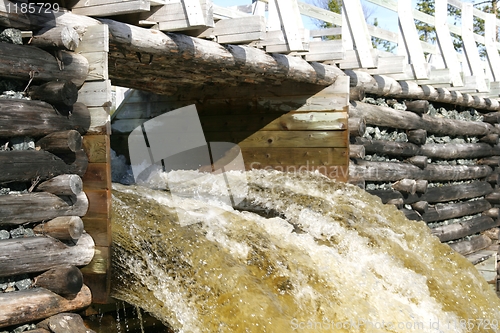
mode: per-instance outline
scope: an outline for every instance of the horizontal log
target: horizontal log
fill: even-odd
[[[372,75],[361,70],[344,70],[345,74],[350,77],[351,87],[363,87],[367,93],[398,98],[419,99],[423,99],[435,102],[446,103],[479,109],[497,111],[499,106],[498,102],[494,99],[486,98],[475,96],[469,99],[458,98],[459,92],[451,92],[444,88],[435,88],[429,85],[419,85],[418,83],[410,81],[398,81],[390,77],[382,75]]]
[[[419,193],[425,193],[427,190],[428,185],[428,181],[426,180],[421,179],[416,181],[416,192]]]
[[[406,160],[407,162],[420,168],[420,169],[424,169],[427,167],[428,163],[428,157],[426,156],[413,156]]]
[[[41,100],[46,102],[50,104],[57,105],[72,106],[77,102],[78,96],[78,88],[73,82],[69,81],[53,81],[45,83],[39,86],[31,86],[28,92],[29,97],[34,100]]]
[[[63,312],[67,312],[81,310],[89,306],[92,301],[92,297],[90,289],[84,285],[79,293],[73,298],[67,299],[43,288],[38,288],[15,292],[0,294],[0,328],[37,321],[57,314]]]
[[[495,189],[494,191],[485,196],[485,199],[489,201],[490,203],[494,205],[496,204],[500,204],[500,189]]]
[[[36,146],[43,150],[49,151],[49,152],[57,154],[58,153],[75,152],[82,149],[82,138],[79,132],[75,130],[67,130],[69,131],[55,132],[51,133],[45,136],[36,142]]]
[[[430,203],[437,203],[458,200],[469,199],[484,196],[492,192],[493,188],[489,183],[481,181],[473,181],[475,182],[437,187],[429,187],[423,194],[417,193],[414,195],[410,195],[404,196],[405,204],[411,204],[420,201],[426,201]],[[372,190],[368,192],[381,198],[383,203],[390,199],[403,197],[403,195],[399,192],[391,190]]]
[[[493,147],[486,143],[471,143],[455,144],[449,143],[447,144],[426,144],[420,147],[419,154],[436,159],[472,159],[500,154],[500,147]]]
[[[428,202],[424,201],[419,201],[415,203],[414,203],[411,205],[412,209],[416,211],[420,214],[423,214],[427,212],[429,208],[429,206]]]
[[[426,143],[427,137],[427,131],[422,129],[416,129],[412,130],[408,130],[406,134],[407,134],[408,143],[409,142],[418,145],[422,145]]]
[[[43,29],[35,34],[31,39],[30,44],[38,47],[46,49],[50,49],[74,51],[78,47],[81,37],[78,33],[73,27],[63,26],[56,26]]]
[[[489,166],[479,165],[467,166],[469,165],[438,165],[434,164],[428,165],[424,170],[418,167],[410,164],[393,162],[377,162],[358,160],[354,163],[350,163],[349,173],[352,177],[364,179],[367,181],[397,181],[404,178],[419,179],[424,179],[430,181],[445,181],[462,180],[483,178],[489,176],[493,170]]]
[[[402,207],[401,212],[403,212],[407,219],[417,221],[421,221],[422,218],[421,218],[420,214],[416,211],[409,209],[403,208]]]
[[[469,240],[462,241],[450,244],[449,245],[452,249],[461,254],[464,255],[470,254],[486,248],[492,244],[492,240],[484,235],[480,235],[473,237]]]
[[[362,118],[351,118],[351,116],[348,120],[349,135],[352,137],[361,137],[365,134],[366,128],[366,123],[364,119]]]
[[[486,216],[480,216],[472,218],[466,221],[445,225],[434,228],[431,229],[431,233],[438,237],[442,243],[444,242],[458,239],[475,234],[482,231],[495,227],[499,225],[499,221]]]
[[[433,117],[429,115],[425,114],[421,116],[412,113],[381,106],[373,105],[360,102],[352,102],[349,111],[350,117],[364,118],[367,124],[371,125],[401,129],[408,130],[421,129],[433,134],[444,136],[484,136],[490,134],[500,134],[499,130],[490,124],[481,122],[466,121]]]
[[[37,101],[13,99],[0,99],[0,137],[8,138],[17,136],[41,137],[54,132],[70,130],[74,129],[83,134],[90,128],[90,114],[88,108],[80,103],[74,104],[70,115],[56,111],[52,105],[42,101]]]
[[[390,141],[384,140],[371,140],[364,138],[356,138],[356,143],[364,145],[366,153],[371,154],[385,155],[392,156],[409,157],[413,156],[418,155],[420,150],[418,146],[411,143]]]
[[[78,87],[82,86],[86,79],[89,68],[88,60],[82,55],[72,52],[62,51],[58,52],[61,56],[60,63],[52,54],[34,46],[26,45],[17,45],[5,43],[0,43],[0,71],[5,78],[25,80],[26,81],[30,80],[32,74],[34,82],[46,81],[64,80],[71,81]]]
[[[75,266],[67,265],[63,265],[51,269],[34,278],[34,286],[44,288],[62,296],[70,296],[77,295],[83,287],[83,276],[80,270]]]
[[[10,239],[0,241],[0,264],[2,268],[0,271],[0,276],[9,276],[27,273],[43,272],[62,265],[81,266],[89,264],[94,255],[94,242],[91,236],[87,234],[83,234],[74,245],[68,245],[51,237],[33,237]]]
[[[350,158],[364,158],[365,156],[365,147],[362,145],[352,145],[352,143],[349,147],[349,154]]]
[[[90,161],[84,149],[81,149],[75,152],[61,153],[57,153],[57,157],[61,158],[68,166],[68,174],[74,174],[83,177],[85,174]]]
[[[492,228],[483,232],[483,234],[490,238],[490,239],[495,240],[499,240],[500,238],[500,228],[496,227],[494,228]],[[495,246],[500,246],[498,245],[497,245]],[[498,253],[498,250],[497,251]]]
[[[79,175],[69,174],[60,175],[41,183],[37,187],[36,185],[35,191],[40,192],[48,192],[56,195],[63,196],[76,196],[82,192],[83,186],[82,180]]]
[[[481,199],[477,200],[464,202],[441,204],[429,208],[426,213],[421,216],[425,222],[430,222],[441,221],[454,218],[471,215],[475,214],[480,213],[491,208],[491,204],[486,200]]]
[[[50,317],[37,324],[37,328],[47,329],[52,332],[59,333],[64,333],[68,332],[75,333],[94,333],[96,332],[87,328],[82,318],[79,314],[73,313],[61,313]],[[129,326],[126,324],[127,328],[124,330],[127,331]],[[101,319],[99,317],[99,322]]]
[[[477,160],[477,164],[484,165],[493,166],[491,167],[496,167],[500,166],[500,156],[488,156],[490,157],[486,157],[478,161]]]
[[[499,142],[499,138],[500,136],[497,134],[489,134],[485,136],[484,136],[479,139],[480,142],[489,143],[487,144],[497,145]]]
[[[500,123],[500,112],[496,111],[498,112],[494,112],[483,114],[483,121],[491,124]]]
[[[412,179],[401,179],[393,184],[392,187],[395,190],[404,193],[416,194],[416,181]]]
[[[82,235],[84,231],[84,224],[81,218],[77,216],[61,216],[53,219],[47,222],[38,224],[33,230],[35,234],[43,235],[47,235],[60,240],[78,240]]]
[[[364,88],[360,87],[351,87],[350,89],[349,96],[349,100],[352,101],[362,101],[365,97],[365,92]]]
[[[66,196],[60,197],[50,193],[42,192],[37,193],[17,194],[12,194],[0,196],[0,225],[17,225],[32,222],[46,221],[61,216],[84,216],[88,210],[89,202],[84,192],[75,197]]]
[[[82,161],[75,160],[73,164],[68,164],[58,157],[45,151],[29,150],[24,151],[0,151],[0,165],[2,165],[2,172],[0,172],[0,183],[17,182],[28,182],[37,179],[43,181],[62,174],[68,174],[75,173],[81,175],[75,171],[75,164],[81,164]]]
[[[428,100],[415,100],[413,101],[404,101],[405,106],[407,111],[410,111],[420,115],[427,113],[429,110],[429,106],[430,104]]]
[[[487,210],[482,213],[483,215],[488,216],[494,219],[496,219],[500,217],[500,208],[498,207],[494,207]]]

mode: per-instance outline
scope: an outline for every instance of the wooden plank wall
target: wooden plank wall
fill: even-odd
[[[111,132],[109,116],[111,101],[111,84],[108,78],[108,68],[109,34],[107,25],[94,25],[87,28],[79,47],[76,51],[85,56],[89,61],[89,74],[86,81],[80,91],[78,101],[87,105],[91,114],[91,127],[83,139],[83,144],[89,160],[87,171],[83,178],[84,190],[89,200],[89,210],[83,219],[85,229],[93,238],[96,245],[95,257],[90,264],[82,269],[85,282],[91,289],[94,303],[107,303],[110,291],[111,222],[110,218],[111,208],[111,176],[110,151],[110,136]]]
[[[126,150],[126,137],[129,132],[143,122],[167,111],[195,103],[207,142],[236,142],[241,148],[246,169],[273,169],[292,172],[317,170],[323,174],[335,179],[347,181],[349,164],[347,119],[349,91],[349,77],[341,77],[333,86],[325,87],[285,84],[273,87],[263,87],[256,85],[251,85],[227,88],[215,94],[207,94],[202,97],[188,94],[166,97],[138,93],[129,99],[125,105],[118,110],[112,124],[113,132],[113,148],[122,153]]]

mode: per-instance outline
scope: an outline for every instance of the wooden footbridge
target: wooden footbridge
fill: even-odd
[[[64,201],[71,205],[79,204],[78,209],[68,207],[51,216],[33,213],[20,222],[14,218],[18,212],[11,209],[15,194],[0,197],[0,226],[24,223],[40,223],[64,215],[81,215],[86,231],[93,241],[94,256],[71,262],[48,261],[33,271],[19,267],[14,273],[39,273],[65,265],[82,266],[85,285],[89,285],[94,303],[108,303],[110,290],[111,231],[110,227],[111,193],[110,146],[122,154],[128,155],[127,136],[135,128],[154,116],[195,103],[207,141],[233,142],[240,145],[246,168],[271,168],[285,171],[316,170],[332,178],[364,185],[368,182],[397,182],[392,190],[377,193],[384,201],[406,207],[418,203],[407,215],[413,218],[429,219],[429,207],[439,213],[434,205],[442,195],[425,195],[428,181],[477,180],[478,186],[467,190],[481,198],[481,205],[457,209],[468,213],[487,212],[486,218],[468,227],[474,233],[497,226],[500,200],[498,146],[500,111],[500,45],[497,40],[500,20],[459,0],[436,0],[434,16],[412,9],[410,0],[369,0],[365,2],[397,17],[397,31],[389,31],[367,23],[360,0],[344,1],[342,15],[296,0],[259,0],[244,6],[223,8],[207,0],[71,0],[41,3],[0,0],[0,26],[18,31],[22,41],[19,45],[0,43],[0,77],[20,81],[26,86],[40,86],[48,82],[70,81],[75,88],[69,91],[53,88],[57,97],[48,100],[46,90],[30,95],[45,102],[0,100],[0,135],[6,148],[0,152],[1,188],[13,182],[34,182],[22,202],[25,207],[40,199],[30,192],[37,189],[37,183],[62,174],[73,174],[83,179],[83,190],[88,200]],[[427,162],[436,151],[425,146],[427,133],[444,136],[478,138],[483,146],[466,147],[449,158],[490,158],[486,162],[475,165],[438,166]],[[33,292],[32,299],[39,297],[39,309],[33,308],[31,315],[21,316],[15,311],[25,311],[22,305],[12,306],[12,299],[22,299],[26,292],[0,293],[0,327],[41,319],[56,313],[39,310],[51,299]],[[473,108],[483,113],[484,121],[468,122],[429,116],[427,101],[463,110]],[[393,147],[394,143],[365,142],[362,137],[367,124],[406,132],[408,146]],[[414,157],[413,162],[374,165],[363,159],[367,153]],[[37,140],[37,150],[20,154],[9,149],[10,138],[30,136]],[[406,111],[361,103],[365,94],[405,103]],[[124,103],[111,115],[112,85],[138,89],[128,94]],[[58,312],[84,307],[90,303],[88,289],[79,293],[78,303],[58,298]],[[415,25],[418,20],[434,28],[436,40],[430,43],[420,40]],[[476,250],[491,246],[496,237],[493,231],[475,240]],[[395,45],[394,53],[374,48],[372,37]],[[47,129],[32,131],[25,129],[40,127],[20,111],[28,108]],[[7,265],[17,265],[9,255],[0,254],[0,272]],[[10,173],[11,169],[19,169],[19,165],[32,166],[32,173]],[[309,18],[325,23],[329,28],[310,27]],[[65,143],[65,147],[51,147],[50,135]],[[474,33],[473,24],[478,20],[485,25],[481,34]],[[448,198],[455,201],[475,197],[462,193]],[[45,167],[30,164],[44,153]],[[458,23],[451,21],[449,11],[459,9]],[[496,255],[481,253],[474,261],[494,256],[496,282]],[[63,100],[71,108],[70,113],[60,113]],[[463,42],[461,50],[455,50],[454,42],[459,36]],[[456,237],[439,229],[444,241]],[[55,202],[63,195],[57,191],[49,196]],[[45,261],[42,250],[33,253]],[[89,249],[89,238],[85,236],[84,248]],[[54,107],[60,118],[51,117]]]

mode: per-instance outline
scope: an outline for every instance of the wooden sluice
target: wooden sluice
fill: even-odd
[[[359,1],[345,1],[342,15],[295,0],[255,1],[252,5],[229,8],[220,7],[207,0],[70,1],[48,2],[41,7],[30,2],[1,0],[0,5],[0,26],[10,33],[19,35],[18,43],[0,42],[0,79],[32,99],[0,99],[0,187],[5,194],[0,196],[0,241],[0,283],[20,274],[30,281],[27,290],[0,290],[0,328],[41,320],[62,312],[79,310],[93,303],[110,302],[111,184],[110,147],[120,154],[128,155],[127,136],[134,128],[163,113],[195,104],[207,142],[233,142],[240,146],[247,169],[262,168],[289,171],[318,171],[330,177],[366,188],[386,203],[397,205],[410,219],[426,220],[440,239],[468,257],[496,289],[499,245],[500,89],[498,19],[457,0],[436,0],[434,16],[411,9],[411,1],[368,0],[373,4],[402,18],[398,33],[367,24]],[[419,41],[414,19],[434,27],[438,44]],[[134,89],[112,115],[111,84]],[[399,45],[397,54],[373,48],[372,37]],[[323,21],[333,27],[308,30],[300,15]],[[462,10],[461,27],[449,24],[447,12],[450,6]],[[485,22],[484,35],[475,34],[471,28],[474,18]],[[453,47],[452,34],[462,36],[464,53],[458,53]],[[31,313],[17,320],[26,300],[35,305]],[[14,151],[14,143],[26,137],[28,149]],[[14,238],[19,227],[30,230],[20,238]],[[62,282],[70,275],[76,284],[64,286]],[[456,114],[469,110],[472,117],[460,118]],[[50,311],[40,310],[49,302],[56,304]]]

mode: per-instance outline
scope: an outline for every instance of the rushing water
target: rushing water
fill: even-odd
[[[189,182],[193,172],[184,171],[158,175],[148,184],[159,189],[115,184],[113,193],[114,281],[114,297],[139,306],[180,332],[455,332],[499,332],[500,300],[469,262],[433,237],[424,223],[407,220],[394,206],[384,205],[379,200],[356,187],[335,182],[316,174],[289,174],[261,171],[227,174],[233,184],[242,184],[231,189],[235,197],[246,198],[234,209],[223,202],[228,191],[209,175]],[[174,196],[165,190],[174,180],[184,185]]]

